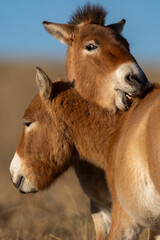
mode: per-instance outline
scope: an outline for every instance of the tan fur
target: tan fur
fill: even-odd
[[[104,168],[106,160],[106,145],[109,141],[109,136],[112,136],[120,116],[121,116],[121,112],[117,112],[116,114],[110,114],[94,103],[88,102],[80,97],[80,96],[76,91],[72,89],[71,84],[62,81],[54,83],[53,82],[51,96],[46,100],[46,94],[42,95],[41,91],[31,102],[24,115],[24,122],[31,122],[30,127],[24,126],[20,141],[17,148],[17,152],[19,156],[23,161],[23,166],[30,181],[34,181],[39,190],[46,188],[53,180],[71,165],[77,161],[74,159],[84,158],[87,156],[88,161],[93,160],[91,162],[101,168]],[[108,137],[105,139],[96,134],[98,128],[100,136],[104,134],[104,126],[107,126],[105,132]],[[96,117],[102,114],[101,121]],[[32,126],[33,123],[34,125],[31,130],[27,130]],[[45,89],[41,84],[39,88]],[[50,83],[46,86],[50,87]],[[90,144],[94,140],[94,144]],[[45,91],[49,92],[48,89]]]
[[[160,233],[158,232],[156,232],[152,230],[151,229],[148,233],[148,240],[160,240]]]
[[[119,208],[124,212],[126,216],[132,219],[129,227],[130,231],[134,226],[137,226],[134,232],[139,231],[141,227],[147,227],[157,231],[159,231],[160,225],[160,203],[158,171],[151,174],[152,170],[156,164],[158,170],[158,144],[156,148],[157,139],[159,138],[159,121],[156,117],[159,115],[160,103],[159,87],[155,89],[139,104],[131,109],[125,116],[120,127],[111,144],[108,159],[107,174],[110,187],[112,194],[113,204],[118,202],[120,206]],[[120,235],[125,231],[125,225],[123,228],[123,216],[119,220],[120,213],[118,217],[117,214],[115,218],[116,223],[114,227],[114,219],[113,221],[110,234],[108,239],[120,239]],[[118,235],[114,237],[117,226],[119,230],[121,225],[122,231],[118,231]],[[114,207],[112,210],[112,218],[114,215]],[[155,118],[154,122],[150,120]],[[129,237],[125,239],[133,239]],[[153,157],[156,153],[156,158]]]
[[[128,62],[135,62],[134,58],[131,55],[128,51],[128,43],[120,39],[120,41],[116,41],[116,32],[111,31],[111,29],[106,27],[94,25],[84,25],[80,27],[74,42],[73,45],[68,48],[67,59],[66,58],[67,64],[67,79],[75,79],[76,83],[76,88],[81,95],[87,99],[94,101],[102,106],[114,111],[116,108],[114,100],[114,93],[110,86],[111,86],[111,80],[110,74],[114,72],[121,64]],[[93,41],[97,41],[101,47],[97,51],[94,56],[84,53],[85,47],[91,40]],[[79,46],[84,46],[84,50]]]
[[[125,83],[131,84],[135,85],[135,92],[129,93],[135,95],[143,93],[144,88],[136,82],[146,83],[147,79],[142,71],[139,67],[136,61],[129,51],[129,45],[126,39],[121,34],[125,23],[125,19],[115,24],[111,24],[107,26],[104,26],[105,14],[105,10],[100,6],[87,4],[84,8],[80,9],[72,16],[72,21],[68,24],[59,24],[45,21],[43,24],[46,30],[55,38],[68,45],[66,60],[66,79],[70,81],[75,80],[75,86],[80,95],[87,99],[95,102],[111,111],[115,112],[117,108],[117,104],[115,99],[120,97],[117,90],[119,90],[128,92],[130,90],[124,88]],[[135,74],[134,69],[128,69],[122,73],[123,77],[115,74],[117,69],[124,64],[135,64],[139,69]],[[123,103],[121,109],[123,110],[129,107],[127,103]],[[89,45],[95,46],[92,50],[88,50]]]
[[[127,112],[123,112],[119,111],[115,114],[111,114],[92,102],[88,102],[80,97],[80,95],[73,89],[69,83],[59,82],[48,84],[49,79],[46,80],[46,74],[43,80],[43,85],[39,84],[40,91],[41,95],[37,95],[32,101],[24,116],[25,120],[33,123],[37,126],[26,132],[26,126],[24,127],[20,142],[17,148],[17,152],[22,162],[24,175],[24,180],[17,187],[21,188],[25,183],[25,179],[29,180],[35,187],[36,190],[41,190],[46,188],[60,175],[70,166],[74,164],[81,158],[105,170],[107,180],[112,197],[113,204],[112,209],[112,225],[107,239],[137,239],[142,228],[146,227],[158,231],[160,226],[160,199],[159,174],[157,170],[154,177],[152,173],[156,164],[159,168],[158,162],[159,154],[157,140],[159,137],[158,131],[159,119],[152,116],[159,116],[160,112],[160,87],[154,87],[142,101],[136,100],[131,109]],[[46,92],[51,92],[51,96],[47,96]],[[117,129],[117,122],[121,123]],[[44,88],[44,84],[50,89]],[[154,125],[151,124],[154,119]],[[41,72],[42,76],[45,73]]]
[[[126,109],[123,103],[121,104],[117,104],[117,97],[119,102],[119,97],[115,91],[115,78],[117,81],[120,77],[118,73],[117,77],[114,75],[117,68],[124,63],[131,63],[136,64],[136,62],[129,50],[129,45],[125,38],[121,34],[125,23],[124,19],[118,23],[105,26],[106,10],[100,5],[85,4],[84,7],[78,8],[72,16],[71,16],[69,24],[59,24],[47,22],[43,23],[47,31],[54,37],[60,41],[68,45],[66,60],[66,78],[71,81],[75,79],[75,87],[80,94],[85,98],[89,100],[97,103],[101,106],[111,111],[116,112],[117,108],[122,109]],[[108,205],[111,201],[106,201],[108,190],[105,183],[104,174],[102,169],[96,168],[89,163],[79,162],[81,163],[76,164],[75,169],[81,185],[83,189],[90,199],[90,200],[95,202],[99,209],[101,209]],[[102,222],[102,226],[105,225],[101,216],[101,210],[99,210],[99,216],[97,211],[96,218],[93,211],[93,219],[95,224],[95,228],[99,230],[99,222]],[[91,43],[99,47],[92,52],[86,52],[86,46],[90,43]],[[144,92],[143,88],[138,91],[139,86],[136,86],[137,93],[134,95]],[[95,176],[88,182],[85,177],[87,175]],[[122,87],[124,83],[120,80],[120,86]],[[143,83],[144,77],[142,73],[141,80]],[[102,236],[98,237],[98,233],[96,239],[102,239]],[[123,73],[123,80],[127,76]],[[110,209],[105,209],[107,213]],[[131,69],[130,74],[133,74]]]

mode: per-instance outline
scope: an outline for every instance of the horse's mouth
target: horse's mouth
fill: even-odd
[[[135,96],[133,94],[125,92],[123,92],[123,97],[122,101],[125,106],[125,108],[127,111],[130,107],[133,101],[133,99]]]
[[[134,95],[135,94],[133,94],[129,92],[124,91],[119,89],[116,89],[115,102],[115,106],[116,104],[117,109],[123,110],[124,111],[129,109],[132,103],[132,99]]]
[[[30,184],[31,183],[27,181],[25,177],[22,177],[21,181],[18,188],[19,192],[23,194],[31,193],[35,193],[38,191],[32,186],[34,185]]]
[[[125,94],[125,95],[128,100],[132,101],[134,96],[130,94],[129,95],[126,91]]]
[[[129,101],[133,101],[134,95],[130,94],[126,92],[124,93],[127,100]]]
[[[14,185],[19,191],[19,192],[23,194],[30,193],[35,193],[38,191],[34,188],[33,187],[31,183],[30,185],[28,181],[26,184],[26,178],[23,176],[18,176],[15,182],[14,183],[11,177],[11,179]]]
[[[135,90],[131,92],[126,92],[122,90],[123,94],[122,93],[123,97],[123,102],[125,102],[123,103],[128,102],[130,106],[132,102],[133,102],[134,98],[139,97],[143,97],[147,92],[150,86],[149,84],[144,84],[146,85],[140,85],[139,89]]]

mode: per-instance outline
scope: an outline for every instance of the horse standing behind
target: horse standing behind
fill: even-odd
[[[125,23],[124,19],[117,23],[106,26],[105,25],[106,10],[100,5],[93,5],[87,4],[83,7],[77,9],[73,15],[72,15],[68,24],[60,24],[43,21],[43,24],[46,29],[52,36],[68,46],[66,61],[66,79],[71,81],[75,79],[75,86],[80,95],[89,100],[95,102],[104,108],[114,113],[119,109],[126,110],[131,106],[128,97],[142,94],[144,90],[143,86],[148,84],[146,77],[134,58],[131,54],[129,49],[129,45],[126,39],[121,34]],[[83,189],[90,199],[92,216],[95,224],[96,234],[96,240],[105,238],[110,226],[110,213],[111,201],[105,179],[104,172],[100,169],[84,161],[79,161],[75,167],[76,173]],[[135,91],[130,91],[130,89],[125,87],[127,83],[135,86]],[[141,83],[142,88],[139,87]],[[108,195],[108,202],[106,200]]]
[[[107,239],[111,240],[124,239],[130,240],[137,239],[140,233],[143,228],[149,228],[159,232],[160,226],[160,196],[159,173],[160,166],[159,155],[159,149],[160,87],[153,86],[147,96],[141,100],[137,99],[129,111],[117,111],[115,115],[102,109],[96,104],[81,98],[77,91],[71,87],[71,83],[61,81],[52,83],[48,77],[42,70],[37,69],[37,82],[39,89],[39,93],[31,102],[24,115],[24,125],[22,134],[14,157],[10,166],[10,171],[13,183],[20,191],[25,193],[34,192],[45,189],[50,186],[52,182],[68,168],[81,158],[101,168],[105,171],[109,188],[112,194],[112,223]],[[117,127],[117,122],[120,122],[119,127]]]

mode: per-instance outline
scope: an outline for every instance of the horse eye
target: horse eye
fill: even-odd
[[[98,48],[99,47],[93,44],[89,44],[86,46],[86,50],[91,51]]]
[[[24,122],[24,124],[27,128],[28,127],[33,123],[31,122]]]

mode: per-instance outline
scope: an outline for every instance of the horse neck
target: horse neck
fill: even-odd
[[[79,94],[73,90],[67,91],[67,97],[65,93],[64,93],[58,98],[56,102],[58,111],[57,113],[61,120],[64,122],[68,129],[71,137],[78,152],[80,157],[98,166],[103,168],[105,167],[106,159],[108,148],[109,143],[113,133],[116,129],[121,116],[120,111],[115,114],[110,113],[100,107],[94,103],[85,100],[85,99],[81,98]]]

